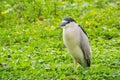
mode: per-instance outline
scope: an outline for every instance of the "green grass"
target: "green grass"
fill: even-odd
[[[36,0],[20,0],[16,1],[12,0],[1,0],[0,3],[0,80],[56,80],[120,80],[120,1],[118,0],[81,0],[73,0],[65,1],[67,0],[60,1],[50,0],[52,1]],[[91,67],[85,69],[78,65],[76,73],[74,70],[73,62],[71,57],[64,45],[62,39],[62,29],[58,28],[59,24],[61,23],[61,19],[68,16],[73,18],[82,26],[83,26],[89,37],[92,53]]]

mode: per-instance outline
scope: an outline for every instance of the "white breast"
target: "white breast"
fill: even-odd
[[[80,31],[79,31],[79,27],[77,27],[76,25],[75,26],[67,27],[67,28],[63,29],[63,41],[64,41],[64,43],[67,48],[71,49],[74,48],[76,45],[79,45],[79,42],[80,42]],[[75,27],[76,26],[76,27]]]

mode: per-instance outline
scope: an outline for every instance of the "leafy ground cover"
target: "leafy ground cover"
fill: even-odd
[[[19,1],[11,0],[1,0],[0,3],[0,80],[66,80],[119,80],[120,78],[120,0],[68,0],[70,1],[64,0],[58,0],[60,1],[50,0],[45,1],[43,0],[17,0]],[[65,47],[62,40],[62,29],[58,28],[59,24],[61,23],[61,19],[68,16],[73,18],[82,26],[83,26],[89,37],[91,46],[92,54],[92,64],[90,68],[83,69],[81,66],[77,65],[77,72],[74,71],[72,59]]]

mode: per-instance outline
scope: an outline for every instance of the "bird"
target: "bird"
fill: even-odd
[[[78,24],[77,23],[75,20],[69,17],[64,18],[62,20],[62,24],[60,26],[63,30],[63,41],[65,45],[68,50],[68,51],[72,56],[74,63],[74,68],[76,71],[76,67],[77,63],[79,64],[84,68],[90,67],[91,63],[91,52],[90,45],[89,41],[88,36],[84,29]]]

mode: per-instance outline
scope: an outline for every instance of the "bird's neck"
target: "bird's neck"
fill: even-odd
[[[78,26],[78,24],[74,22],[71,22],[64,27],[62,28],[65,29],[71,28],[71,29]]]

